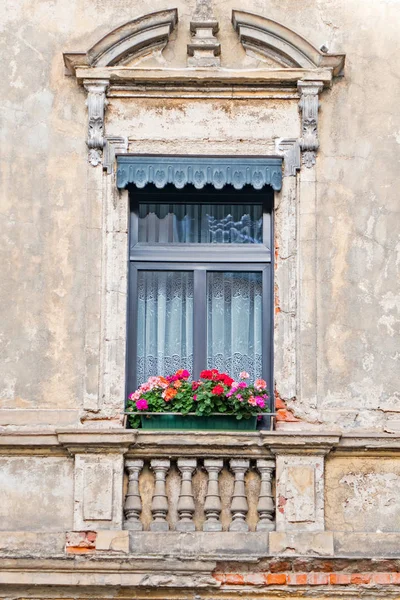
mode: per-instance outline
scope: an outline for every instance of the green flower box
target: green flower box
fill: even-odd
[[[199,416],[191,414],[186,415],[178,414],[163,414],[155,413],[151,414],[141,415],[141,420],[142,428],[146,430],[204,430],[208,431],[212,430],[217,431],[255,431],[257,424],[257,416],[253,416],[247,419],[237,419],[234,415],[216,414],[208,416]]]

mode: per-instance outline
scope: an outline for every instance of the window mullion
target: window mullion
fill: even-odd
[[[207,336],[206,291],[206,279],[207,273],[205,268],[196,268],[194,271],[194,318],[193,329],[194,337],[193,378],[196,379],[199,377],[201,370],[206,369],[207,347]]]

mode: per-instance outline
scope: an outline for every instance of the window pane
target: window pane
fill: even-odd
[[[236,379],[241,371],[247,371],[252,379],[262,376],[262,274],[245,272],[208,272],[207,278],[208,329],[207,334],[207,367],[226,372]]]
[[[193,273],[189,272],[168,271],[138,271],[138,323],[137,358],[137,381],[138,385],[146,381],[149,376],[160,375],[168,375],[180,368],[187,369],[192,373],[193,361]]]
[[[262,243],[262,228],[263,210],[261,204],[191,204],[139,203],[138,241],[152,243],[209,243],[234,244]]]

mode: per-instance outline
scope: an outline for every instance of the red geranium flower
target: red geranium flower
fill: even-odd
[[[212,376],[212,371],[208,370],[204,370],[200,373],[200,377],[204,379],[212,379],[213,375]]]
[[[199,388],[200,384],[199,382],[195,381],[193,382],[192,383],[192,390],[195,391]]]
[[[221,385],[217,385],[212,389],[212,393],[215,395],[221,395],[225,393],[225,390],[223,386]]]

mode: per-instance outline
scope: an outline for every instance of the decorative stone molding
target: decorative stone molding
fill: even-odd
[[[192,42],[186,47],[189,57],[187,62],[189,67],[220,67],[220,57],[221,49],[220,44],[215,36],[218,32],[219,28],[218,22],[215,18],[212,9],[211,0],[197,0],[196,9],[190,24],[190,29],[192,36]]]
[[[87,143],[89,150],[88,160],[92,166],[97,166],[101,161],[104,144],[104,114],[107,103],[106,96],[106,92],[109,82],[106,80],[93,80],[89,81],[84,81],[84,86],[88,94],[86,102],[88,110],[88,136]]]
[[[316,156],[316,152],[319,146],[318,135],[318,124],[319,94],[323,88],[322,82],[310,82],[298,81],[298,88],[300,95],[299,108],[301,112],[302,126],[302,136],[300,140],[300,147],[303,153],[302,158],[303,162],[307,168],[311,168],[315,164]]]
[[[307,69],[324,67],[332,70],[334,76],[339,75],[343,70],[345,58],[345,54],[332,54],[324,53],[317,49],[307,40],[287,27],[275,21],[249,12],[232,10],[232,23],[245,50],[253,52],[270,59],[288,68],[299,67]]]
[[[178,13],[177,8],[147,14],[131,21],[113,30],[103,37],[85,53],[79,52],[70,52],[64,53],[64,63],[69,74],[75,74],[78,67],[107,67],[124,63],[144,54],[156,51],[160,51],[167,45],[170,35],[178,21]]]
[[[284,159],[283,162],[284,176],[296,176],[297,171],[301,168],[301,159],[300,144],[299,140],[295,138],[289,139],[280,138],[275,141],[275,150],[278,155],[282,155]]]
[[[118,157],[117,180],[117,187],[121,189],[132,183],[139,188],[143,188],[149,183],[154,183],[157,188],[162,188],[169,183],[180,189],[192,183],[197,189],[201,189],[207,184],[211,184],[217,189],[222,189],[225,185],[230,184],[236,189],[242,189],[246,184],[251,185],[256,189],[261,189],[266,185],[271,185],[274,190],[280,190],[282,182],[282,160],[278,158],[195,157],[165,156],[140,156],[128,155]]]
[[[128,138],[124,137],[112,136],[105,136],[105,142],[103,156],[103,169],[109,174],[114,173],[115,162],[115,158],[117,153],[126,153],[128,149]]]

